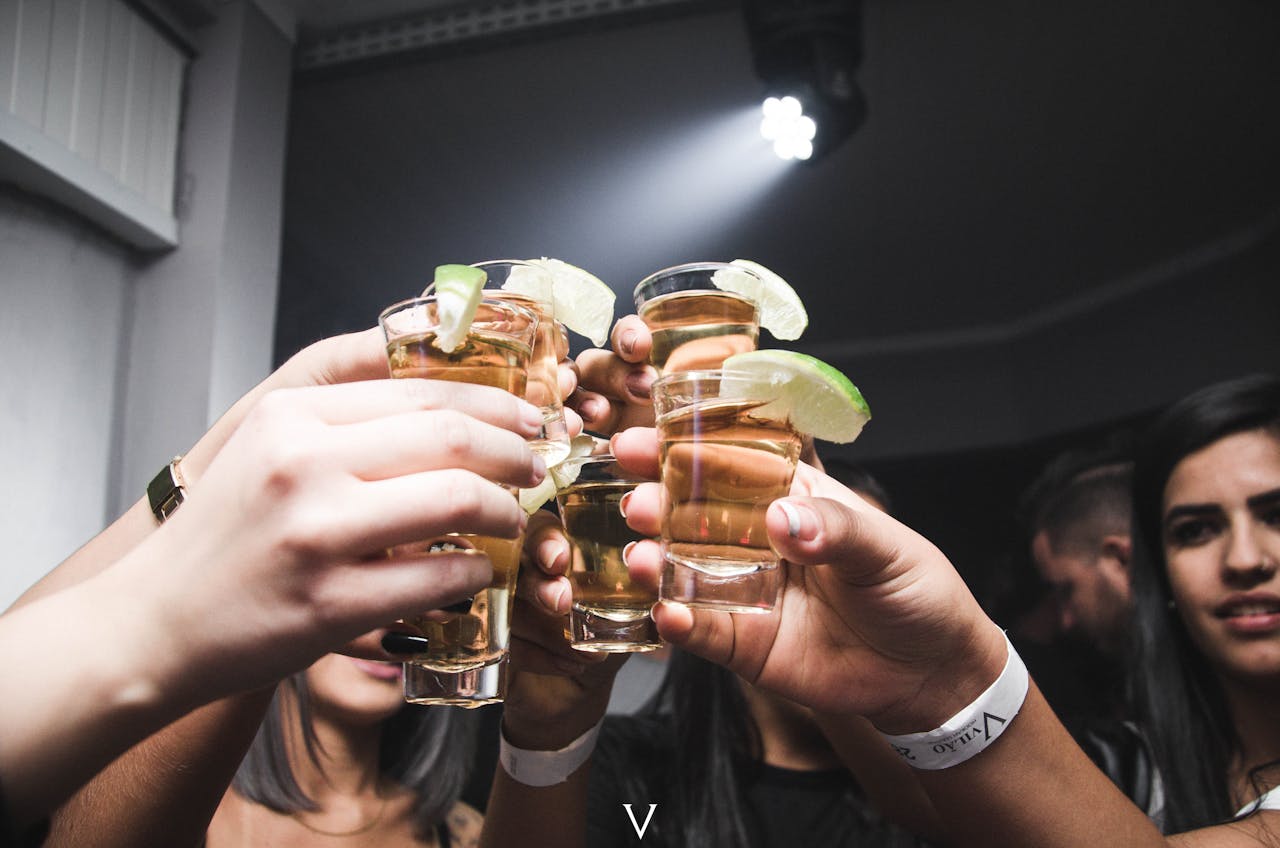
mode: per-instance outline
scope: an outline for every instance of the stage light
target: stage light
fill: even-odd
[[[866,118],[866,101],[854,78],[861,59],[861,16],[859,0],[744,0],[744,10],[756,71],[767,87],[760,134],[774,145],[775,153],[785,159],[816,160],[834,148],[857,129]]]
[[[807,161],[813,154],[813,141],[817,133],[817,125],[814,119],[804,114],[800,100],[788,96],[781,98],[767,97],[762,106],[763,115],[760,130],[762,138],[773,143],[774,154],[785,160],[798,159]]]

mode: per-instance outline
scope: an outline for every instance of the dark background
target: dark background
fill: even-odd
[[[884,1],[863,3],[864,55],[858,79],[870,105],[866,125],[827,157],[808,166],[778,161],[756,134],[763,83],[755,76],[741,12],[735,5],[544,33],[297,72],[292,98],[276,359],[323,335],[370,326],[383,306],[421,291],[437,263],[552,255],[593,270],[618,292],[618,316],[629,312],[633,284],[656,268],[691,260],[752,258],[790,279],[810,310],[811,328],[794,346],[840,366],[864,391],[876,416],[856,445],[824,447],[824,454],[864,463],[890,488],[899,516],[941,545],[992,611],[1007,607],[1025,552],[1012,515],[1017,495],[1054,452],[1148,418],[1153,410],[1203,384],[1250,371],[1275,370],[1280,350],[1280,5],[1260,0],[1041,3]]]

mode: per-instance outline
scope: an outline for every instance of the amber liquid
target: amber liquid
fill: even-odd
[[[639,315],[652,332],[653,340],[649,363],[666,372],[719,368],[728,357],[738,353],[756,350],[759,331],[757,308],[752,301],[732,293],[709,290],[693,290],[664,294],[645,302],[639,309]]]
[[[690,405],[658,418],[662,486],[662,529],[666,559],[716,576],[742,574],[777,565],[777,558],[766,537],[765,514],[770,502],[788,494],[801,449],[800,435],[786,423],[757,414],[764,402],[716,399]]]
[[[573,484],[558,497],[566,533],[572,543],[572,559],[569,577],[572,584],[574,606],[612,620],[630,620],[646,616],[657,600],[656,592],[632,584],[622,554],[623,548],[631,542],[644,538],[629,527],[619,509],[619,501],[637,484],[624,482],[588,482]]]
[[[525,396],[527,401],[541,409],[543,416],[543,423],[539,437],[530,442],[530,448],[543,457],[548,467],[556,464],[569,455],[570,439],[560,397],[557,343],[560,330],[551,311],[546,305],[531,297],[500,290],[484,290],[484,297],[529,309],[538,316],[538,324],[528,371],[528,378]]]
[[[414,656],[412,662],[440,671],[461,671],[501,661],[508,644],[515,584],[523,538],[507,539],[469,534],[451,534],[394,549],[393,553],[422,553],[454,546],[488,554],[493,568],[493,581],[473,598],[468,612],[460,613],[432,612],[405,620],[420,629],[430,642],[426,652]],[[509,337],[472,332],[461,347],[448,355],[434,345],[435,333],[403,337],[388,344],[388,358],[393,379],[413,377],[463,382],[497,387],[523,397],[531,349]]]

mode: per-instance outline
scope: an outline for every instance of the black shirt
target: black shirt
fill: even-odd
[[[668,793],[672,790],[669,768],[674,745],[669,716],[611,717],[604,724],[592,765],[588,803],[587,848],[634,846],[641,848],[694,848],[682,838],[677,801]],[[926,844],[905,831],[882,820],[868,802],[852,775],[847,770],[797,771],[757,763],[738,774],[744,814],[752,840],[749,848],[791,848],[795,846],[821,846],[825,848],[910,848]],[[721,803],[731,787],[711,786],[705,797],[705,804]],[[714,848],[736,848],[740,846],[715,844]]]

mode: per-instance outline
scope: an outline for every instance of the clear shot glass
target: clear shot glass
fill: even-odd
[[[754,379],[750,374],[720,370],[669,373],[653,386],[660,451],[662,494],[661,545],[664,559],[659,596],[687,605],[743,613],[767,612],[774,607],[782,581],[778,556],[767,539],[765,516],[771,502],[788,494],[801,450],[801,436],[786,418],[771,412],[765,399],[742,394]]]
[[[405,663],[404,692],[407,701],[426,704],[444,704],[471,708],[502,700],[505,694],[507,660],[514,590],[523,538],[508,539],[470,534],[449,534],[394,549],[392,553],[465,552],[489,558],[493,569],[492,582],[469,601],[406,619],[428,639],[428,648]],[[426,378],[494,386],[525,398],[528,371],[538,325],[538,316],[524,308],[494,300],[482,299],[463,346],[448,354],[435,345],[438,329],[437,305],[434,295],[401,302],[384,310],[379,319],[386,338],[388,360],[393,378]],[[505,486],[515,498],[517,490]]]

